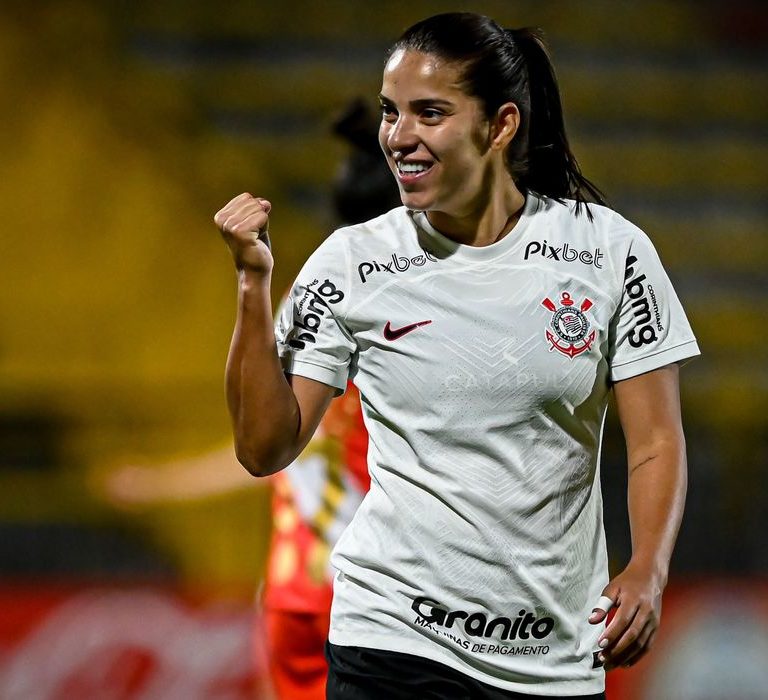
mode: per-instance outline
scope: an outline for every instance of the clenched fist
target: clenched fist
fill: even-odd
[[[269,274],[273,266],[273,259],[270,249],[268,230],[268,216],[271,209],[271,203],[263,198],[255,197],[248,193],[243,193],[234,198],[215,215],[214,220],[231,252],[238,270],[246,269],[258,273]]]

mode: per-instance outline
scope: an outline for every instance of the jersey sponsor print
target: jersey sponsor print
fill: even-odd
[[[503,615],[490,617],[481,611],[449,610],[439,602],[424,596],[419,596],[413,600],[411,608],[416,614],[415,623],[451,641],[474,654],[527,655],[546,655],[551,650],[546,641],[555,628],[555,619],[546,615],[539,615],[525,608],[521,608],[514,615],[508,616]]]
[[[394,252],[385,260],[378,261],[374,260],[360,262],[357,266],[357,272],[363,284],[367,283],[374,273],[385,273],[394,274],[407,271],[412,268],[419,268],[424,266],[428,262],[436,262],[437,260],[432,254],[427,251],[422,249],[421,253],[411,257],[407,255],[403,255],[398,251]]]
[[[597,268],[602,269],[601,261],[604,255],[599,246],[593,250],[578,250],[568,243],[560,245],[556,243],[552,245],[545,240],[542,241],[532,241],[526,245],[525,250],[524,259],[527,260],[532,256],[537,255],[543,258],[559,261],[572,262],[577,261],[585,265],[593,265]]]
[[[296,307],[296,317],[293,322],[296,330],[293,336],[288,342],[291,347],[298,350],[306,348],[307,343],[315,343],[318,331],[323,320],[330,311],[331,305],[337,304],[344,299],[344,294],[331,280],[326,279],[322,282],[316,279],[307,284],[304,294]]]
[[[344,389],[348,378],[358,387],[369,437],[370,490],[334,549],[331,562],[336,569],[330,643],[399,651],[444,663],[482,682],[512,691],[529,692],[531,679],[544,681],[551,696],[587,695],[603,691],[604,671],[592,665],[602,627],[589,625],[588,618],[608,579],[599,479],[599,445],[611,383],[698,355],[695,339],[650,241],[642,232],[610,209],[593,206],[593,219],[576,214],[574,202],[561,203],[530,195],[514,231],[489,247],[458,245],[431,226],[425,213],[398,208],[371,221],[334,232],[302,269],[275,334],[285,370]]]
[[[637,273],[638,258],[633,255],[629,255],[626,262],[625,275],[625,291],[631,302],[635,325],[629,336],[629,342],[635,349],[658,341],[657,331],[662,333],[664,329],[662,324],[658,301],[652,284],[646,280],[646,275]]]

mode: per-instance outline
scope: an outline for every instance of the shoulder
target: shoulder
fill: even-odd
[[[621,223],[629,223],[614,210],[606,206],[592,203],[586,204],[580,204],[572,199],[557,200],[545,196],[539,197],[536,203],[535,214],[576,231],[597,235],[608,232]]]
[[[339,228],[326,238],[311,255],[303,267],[299,277],[312,279],[326,276],[347,288],[354,270],[362,266],[370,266],[372,271],[378,268],[375,261],[381,259],[386,266],[387,261],[404,241],[415,237],[415,228],[408,210],[404,207],[399,207],[368,221]]]
[[[595,204],[577,206],[577,202],[571,199],[559,201],[544,197],[539,200],[537,212],[543,219],[549,219],[548,223],[567,234],[571,240],[582,238],[590,241],[619,256],[625,255],[634,245],[653,246],[649,236],[635,224],[616,211],[606,206]]]
[[[528,244],[534,247],[534,252],[541,251],[542,257],[548,250],[547,257],[570,262],[578,260],[586,264],[591,262],[594,268],[590,268],[594,274],[603,277],[607,274],[612,282],[611,288],[619,293],[623,286],[623,281],[633,258],[641,257],[650,261],[658,258],[652,242],[646,233],[619,213],[605,206],[593,204],[577,206],[576,201],[569,199],[559,201],[542,196],[536,203],[533,215],[534,225],[532,235],[537,242]]]
[[[342,238],[351,249],[374,247],[378,244],[386,244],[400,239],[405,231],[413,229],[413,224],[408,210],[401,206],[387,212],[367,221],[343,227],[335,231],[330,238]]]
[[[341,254],[346,255],[358,253],[388,246],[402,239],[408,230],[413,230],[413,224],[408,211],[405,207],[398,207],[367,221],[341,227],[337,229],[326,238],[311,255],[310,259],[337,257]]]

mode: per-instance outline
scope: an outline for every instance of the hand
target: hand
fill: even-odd
[[[268,218],[271,208],[270,202],[262,198],[255,197],[248,193],[243,193],[234,198],[214,216],[214,220],[231,252],[238,270],[248,270],[266,275],[272,271],[273,260],[270,248],[268,232]]]
[[[614,616],[601,636],[598,643],[602,650],[599,657],[607,671],[620,666],[632,666],[649,651],[652,645],[660,622],[662,587],[655,575],[637,566],[630,565],[609,583],[602,594],[613,602],[616,611]],[[589,619],[590,624],[598,624],[603,622],[608,614],[606,610],[596,607]]]

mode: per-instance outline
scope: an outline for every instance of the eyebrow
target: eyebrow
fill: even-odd
[[[409,106],[414,109],[420,109],[431,106],[444,106],[451,107],[454,105],[451,101],[439,98],[422,98],[409,102]],[[381,94],[378,96],[380,103],[395,104],[394,101]]]

